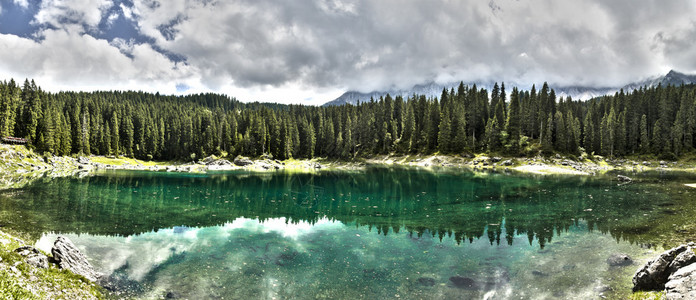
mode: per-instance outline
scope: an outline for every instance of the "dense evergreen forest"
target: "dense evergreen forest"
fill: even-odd
[[[246,104],[222,95],[206,94],[183,96],[165,96],[141,92],[44,92],[33,81],[25,80],[23,87],[12,80],[0,82],[0,135],[27,138],[38,152],[60,155],[80,154],[119,155],[143,159],[176,160],[198,159],[212,154],[223,156],[245,155],[255,157],[267,153],[278,159],[322,157],[347,159],[374,154],[440,153],[457,154],[485,151],[513,156],[558,153],[576,155],[583,153],[617,157],[636,154],[651,155],[663,159],[673,159],[694,150],[696,126],[696,88],[692,86],[666,86],[648,87],[586,101],[558,98],[545,82],[539,91],[534,85],[528,92],[513,88],[508,95],[504,85],[495,85],[491,91],[461,84],[456,89],[444,90],[438,99],[417,95],[406,98],[389,96],[357,105],[323,107],[252,103]]]

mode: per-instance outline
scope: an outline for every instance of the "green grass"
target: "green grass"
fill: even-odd
[[[109,158],[102,156],[94,156],[88,158],[94,163],[98,163],[112,165],[116,166],[131,165],[142,165],[148,167],[162,165],[171,165],[171,163],[164,162],[150,161],[145,161],[132,158],[122,157],[113,158]]]
[[[39,299],[30,292],[23,288],[15,278],[5,270],[0,270],[0,299]]]
[[[628,299],[629,300],[661,300],[665,299],[665,295],[663,291],[659,292],[652,291],[648,292],[644,292],[642,291],[640,292],[636,292],[631,295]]]
[[[59,269],[52,264],[48,269],[35,268],[25,263],[20,255],[13,251],[22,245],[5,232],[0,231],[0,238],[5,242],[0,244],[0,284],[0,299],[39,299],[54,298],[45,294],[45,290],[61,295],[57,298],[68,299],[82,298],[88,295],[98,299],[104,299],[105,295],[102,288],[83,277],[66,270]],[[21,272],[18,276],[9,268],[16,265],[16,269]],[[29,285],[33,291],[37,291],[33,294],[29,289]],[[65,294],[59,293],[66,290]],[[33,276],[35,280],[29,280]]]

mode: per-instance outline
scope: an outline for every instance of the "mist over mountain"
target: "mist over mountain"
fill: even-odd
[[[615,93],[622,89],[625,91],[631,91],[645,86],[650,87],[656,86],[660,84],[665,85],[671,85],[692,84],[696,83],[696,74],[692,75],[686,74],[671,70],[667,74],[650,78],[618,87],[600,87],[578,86],[549,86],[555,90],[557,96],[564,98],[568,96],[574,99],[586,100]],[[439,97],[444,89],[456,89],[460,82],[453,82],[445,84],[440,84],[433,82],[425,84],[416,85],[410,89],[398,90],[375,91],[367,93],[363,93],[355,91],[349,91],[343,94],[339,97],[324,104],[323,106],[327,106],[347,104],[351,104],[355,105],[359,102],[363,102],[370,101],[371,98],[376,100],[388,94],[394,97],[401,96],[406,98],[412,95],[426,95],[426,97]],[[476,83],[477,88],[484,88],[488,90],[492,89],[494,82],[473,82],[464,84],[472,86]],[[529,89],[532,87],[518,84],[514,82],[506,82],[505,87],[508,94],[515,86],[521,89]]]

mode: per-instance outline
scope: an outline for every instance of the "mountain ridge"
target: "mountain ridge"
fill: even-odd
[[[666,85],[696,84],[696,74],[691,75],[679,72],[671,69],[667,74],[660,76],[655,76],[644,80],[631,83],[618,87],[593,87],[572,85],[568,86],[551,86],[555,91],[557,96],[564,98],[568,96],[574,99],[586,100],[606,95],[612,94],[621,90],[630,91],[646,86],[651,87],[661,84]],[[444,84],[440,84],[433,82],[423,84],[415,85],[411,88],[398,90],[394,89],[383,91],[374,91],[366,93],[355,91],[347,91],[336,99],[326,102],[321,106],[330,106],[347,104],[351,104],[355,105],[359,102],[363,102],[370,101],[371,98],[376,100],[388,94],[394,97],[400,96],[406,98],[414,94],[419,95],[426,95],[426,97],[439,97],[444,89],[456,88],[461,82],[453,82]],[[491,90],[495,82],[471,82],[466,84],[470,86],[474,85]],[[512,86],[522,86],[511,81],[507,86],[508,94]]]

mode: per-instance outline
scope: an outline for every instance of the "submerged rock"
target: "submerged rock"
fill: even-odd
[[[275,260],[274,263],[279,266],[285,266],[293,263],[295,259],[298,255],[299,253],[296,251],[292,251],[288,252],[284,252],[279,255]]]
[[[472,279],[467,277],[463,277],[458,275],[457,276],[453,276],[448,279],[453,283],[455,287],[459,288],[470,289],[474,289],[478,288],[476,282]]]
[[[25,262],[32,266],[42,268],[48,268],[48,257],[40,252],[39,250],[31,246],[23,246],[14,250],[15,252],[24,257]]]
[[[430,287],[430,286],[434,286],[436,282],[435,279],[428,277],[421,277],[416,280],[416,281],[419,285],[423,286],[427,286]]]
[[[88,261],[86,257],[67,237],[59,236],[56,240],[51,251],[54,259],[60,268],[69,270],[76,274],[81,275],[91,281],[96,281],[100,276],[94,269]]]
[[[108,291],[123,295],[123,294],[136,293],[136,294],[144,291],[143,286],[135,280],[129,279],[127,275],[121,272],[115,272],[107,276],[102,276],[98,279],[97,283]]]
[[[611,256],[607,259],[607,263],[611,266],[613,267],[618,266],[627,266],[633,264],[633,262],[632,258],[625,254],[615,254]]]

